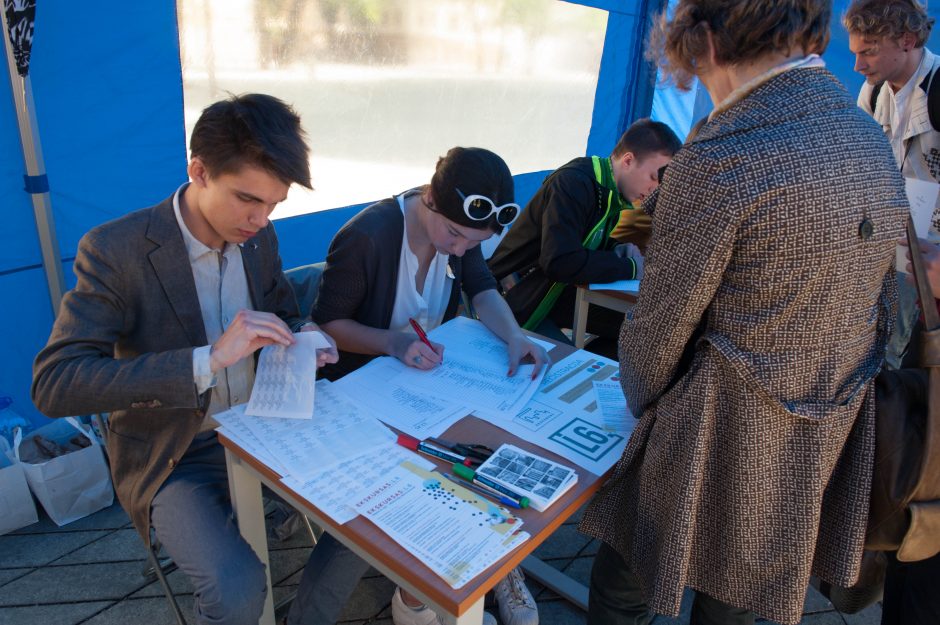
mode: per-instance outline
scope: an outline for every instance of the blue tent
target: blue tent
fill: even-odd
[[[34,112],[48,176],[54,225],[67,289],[75,283],[71,268],[79,238],[92,226],[163,199],[185,180],[186,152],[183,86],[176,3],[152,0],[94,6],[60,0],[38,0],[30,74],[34,96]],[[29,400],[32,360],[47,338],[54,317],[30,194],[24,191],[24,162],[10,82],[0,83],[0,188],[5,189],[7,237],[0,249],[0,325],[3,329],[3,362],[0,366],[0,395],[13,397],[12,409],[37,424],[43,420]],[[654,89],[653,74],[641,55],[651,15],[663,9],[663,0],[569,0],[573,4],[608,12],[589,132],[583,138],[584,154],[606,154],[632,119],[650,114],[669,123],[684,137],[698,102],[700,111],[704,101],[701,94],[680,94],[668,88]],[[277,225],[286,267],[323,260],[331,236],[362,204],[283,219]],[[847,51],[846,35],[837,21],[847,2],[836,1],[833,36],[825,61],[852,93],[857,91],[862,79],[852,72],[853,58]],[[526,201],[548,172],[543,170],[517,174],[517,199]]]

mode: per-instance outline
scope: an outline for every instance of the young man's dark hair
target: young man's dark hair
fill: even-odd
[[[663,123],[646,118],[635,121],[619,139],[612,152],[612,157],[617,158],[628,152],[632,153],[640,160],[653,153],[672,156],[681,148],[682,143],[670,127]]]
[[[246,94],[219,101],[205,108],[193,130],[190,142],[191,157],[199,157],[213,176],[237,172],[244,165],[254,165],[269,172],[286,184],[296,183],[311,189],[308,155],[309,151],[299,117],[292,107],[275,97],[264,94]]]

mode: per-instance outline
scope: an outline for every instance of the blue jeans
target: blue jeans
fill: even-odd
[[[587,623],[594,625],[649,625],[653,617],[646,604],[640,579],[629,567],[620,554],[603,542],[592,566]],[[750,611],[734,607],[702,593],[696,593],[692,608],[690,625],[753,625],[756,616]]]
[[[213,432],[198,435],[151,503],[151,522],[157,537],[181,570],[189,576],[194,586],[194,611],[197,624],[256,625],[263,610],[266,593],[265,568],[252,549],[242,538],[233,517],[223,448]],[[325,533],[312,552],[298,590],[298,599],[291,608],[289,623],[309,625],[331,625],[337,621],[345,604],[368,565]]]

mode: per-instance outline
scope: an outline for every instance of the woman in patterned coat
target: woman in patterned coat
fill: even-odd
[[[624,392],[639,422],[619,464],[586,513],[580,529],[604,541],[592,571],[589,623],[650,623],[650,611],[676,616],[685,587],[697,590],[691,623],[752,624],[756,615],[789,624],[799,622],[810,573],[845,586],[857,576],[865,531],[874,442],[874,377],[881,364],[895,298],[892,265],[896,241],[903,235],[907,206],[903,183],[883,133],[861,110],[815,54],[827,44],[831,3],[818,0],[680,0],[671,21],[660,20],[661,65],[682,87],[694,75],[702,81],[716,106],[709,119],[674,158],[658,191],[643,205],[654,221],[646,272],[636,307],[620,333],[620,358]]]

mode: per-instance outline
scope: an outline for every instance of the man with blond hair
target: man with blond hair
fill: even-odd
[[[925,45],[935,21],[917,0],[857,0],[848,7],[842,21],[849,34],[849,47],[856,57],[855,69],[867,79],[858,96],[858,105],[880,124],[890,142],[898,165],[904,176],[932,182],[940,181],[940,81],[937,75],[940,61]],[[940,573],[940,555],[920,562],[900,563],[890,553],[884,593],[882,625],[924,625],[940,622],[940,595],[936,591],[936,580]],[[897,324],[888,346],[887,361],[889,366],[898,367],[910,342],[912,328],[919,314],[916,302],[916,291],[908,281],[898,280],[900,294]],[[935,208],[931,226],[931,234],[940,234],[940,209]]]
[[[940,59],[924,46],[935,22],[917,0],[858,0],[850,5],[842,20],[849,35],[849,49],[856,56],[855,69],[867,79],[858,96],[858,105],[881,125],[892,147],[898,165],[905,177],[929,181],[940,181],[940,135],[934,127],[940,124],[940,119],[931,119],[927,89],[934,90],[934,118],[940,118],[940,82],[933,84]],[[911,337],[912,328],[917,319],[916,294],[912,286],[901,280],[899,309],[896,327],[888,347],[887,360],[890,367],[899,367]],[[931,231],[940,232],[940,210],[935,209]]]

